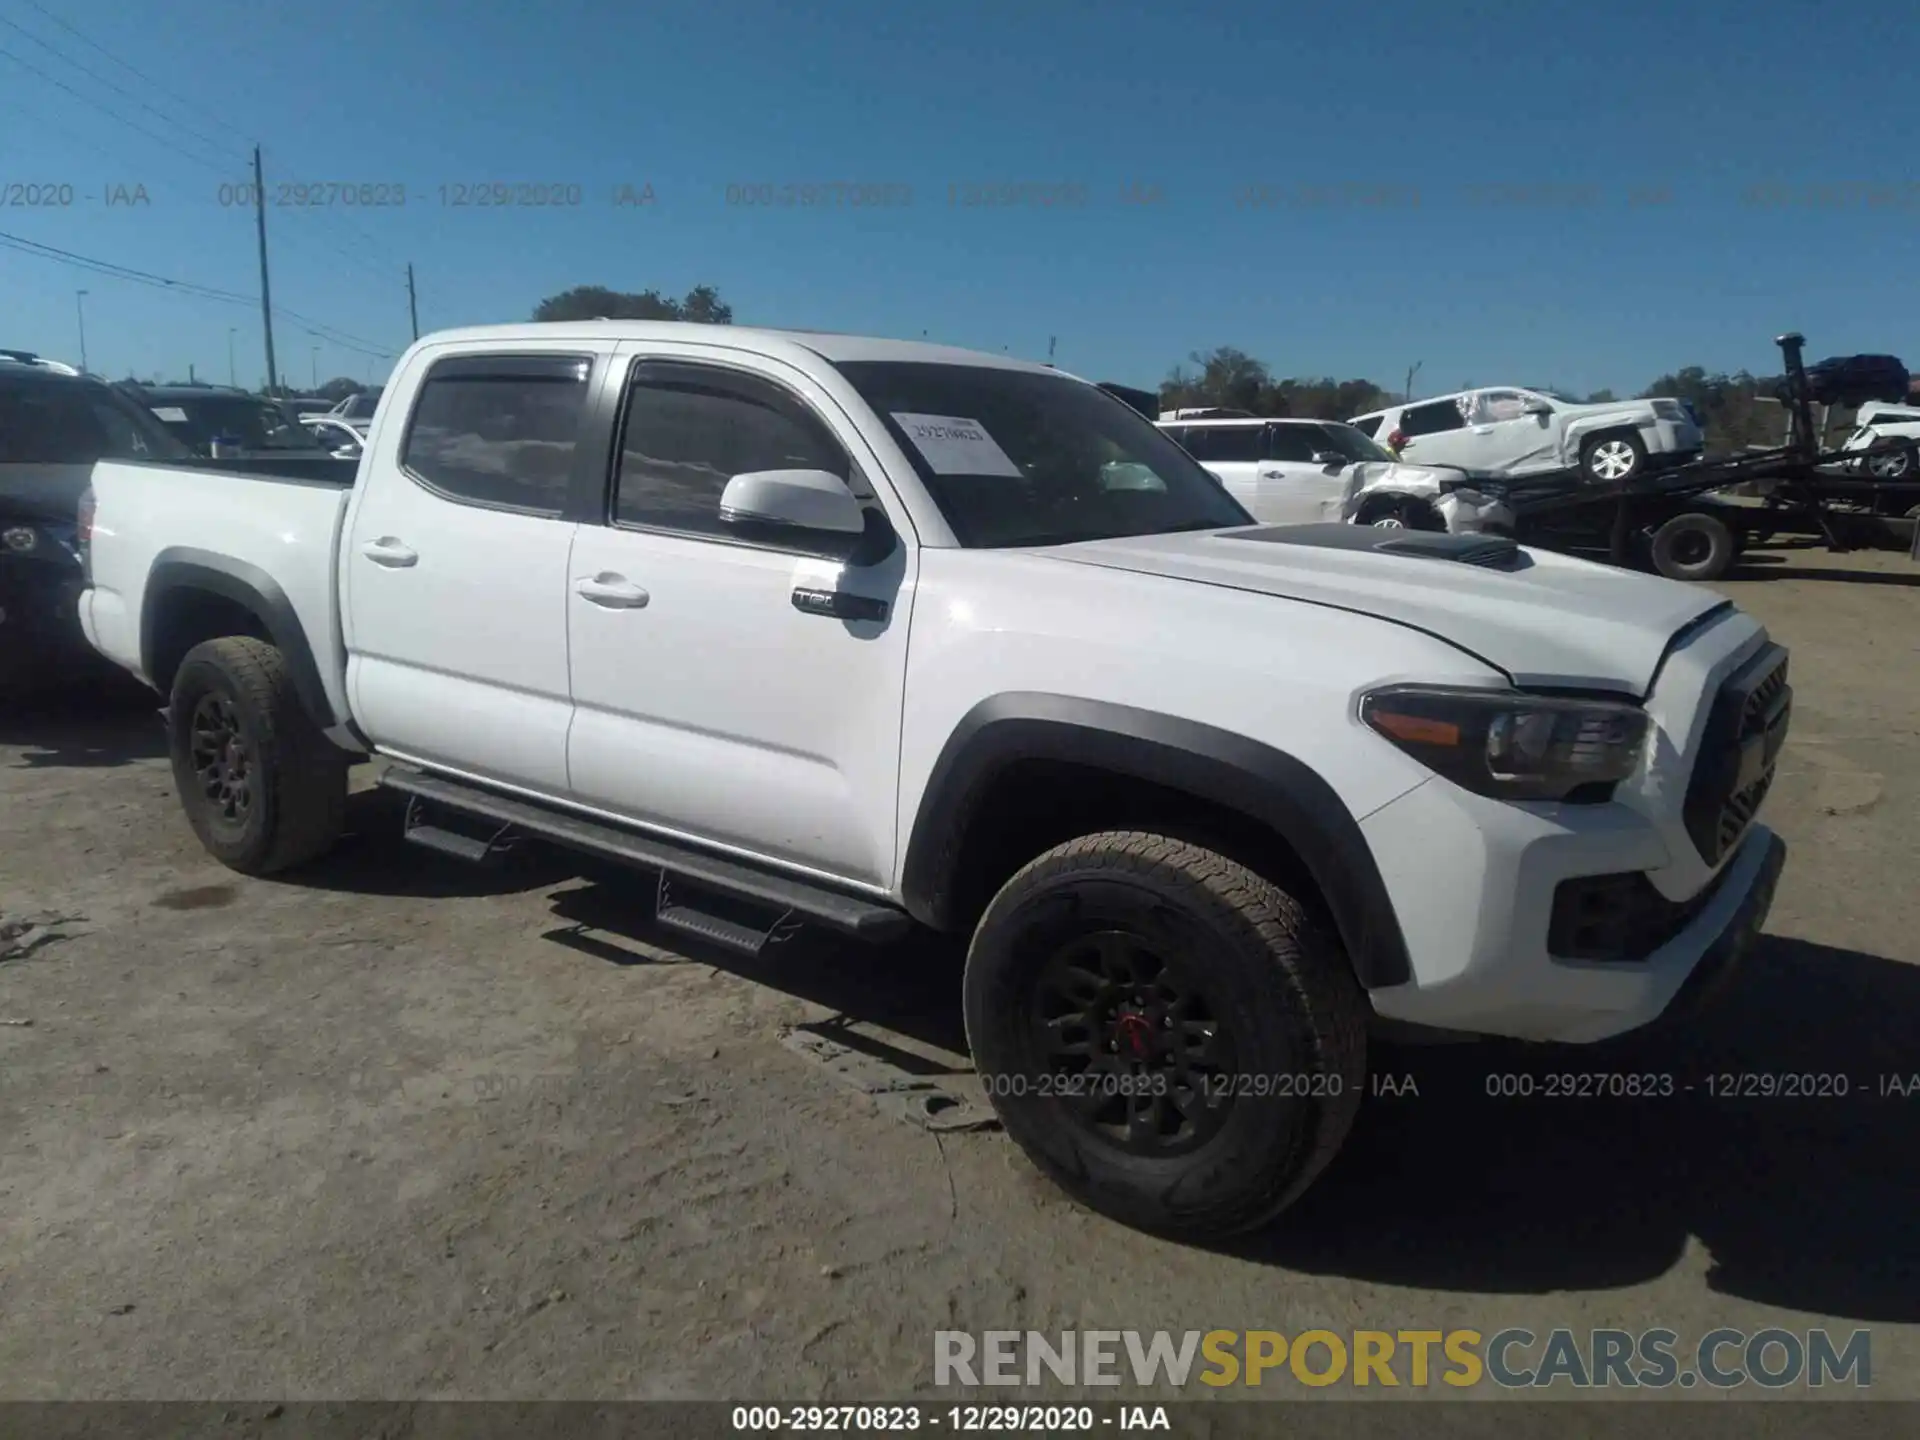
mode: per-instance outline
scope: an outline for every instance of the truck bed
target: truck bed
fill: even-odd
[[[281,611],[279,624],[304,633],[329,706],[335,715],[346,715],[342,653],[334,606],[339,538],[357,467],[353,461],[289,457],[264,460],[202,460],[195,463],[104,461],[94,467],[91,483],[98,519],[88,551],[92,586],[81,599],[81,622],[88,638],[101,653],[151,682],[155,650],[168,642],[142,619],[149,589],[188,577],[217,604],[223,585],[247,584]]]

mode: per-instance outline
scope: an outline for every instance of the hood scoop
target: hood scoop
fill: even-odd
[[[1341,523],[1325,523],[1263,527],[1226,532],[1218,538],[1233,541],[1296,545],[1314,548],[1371,552],[1447,561],[1510,572],[1530,568],[1532,561],[1515,541],[1497,536],[1452,534],[1411,530],[1391,530]]]

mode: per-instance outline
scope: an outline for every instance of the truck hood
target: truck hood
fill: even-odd
[[[1507,674],[1516,685],[1597,688],[1645,696],[1674,636],[1701,617],[1729,605],[1722,597],[1684,584],[1518,546],[1504,539],[1326,524],[1176,533],[1084,542],[1036,551],[1059,560],[1258,593],[1365,614],[1434,635]]]

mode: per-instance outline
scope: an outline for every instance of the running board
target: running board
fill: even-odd
[[[912,926],[907,914],[886,904],[761,869],[603,822],[409,767],[390,764],[378,783],[410,797],[617,863],[649,869],[734,900],[765,909],[783,917],[758,933],[754,953],[791,921],[807,920],[869,942],[886,942],[903,936]],[[751,928],[669,894],[663,885],[657,917],[663,924],[725,944],[723,933],[740,942]],[[438,837],[419,841],[451,855],[460,851],[435,842]]]
[[[747,901],[713,891],[703,895],[697,887],[675,882],[669,872],[661,871],[656,895],[655,920],[658,925],[755,958],[772,946],[796,933],[802,919],[792,907],[778,910],[759,901]]]

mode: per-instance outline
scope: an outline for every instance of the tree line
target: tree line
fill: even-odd
[[[1191,355],[1188,364],[1174,367],[1158,389],[1163,409],[1217,407],[1242,410],[1261,416],[1342,420],[1407,401],[1404,393],[1365,379],[1274,377],[1265,362],[1231,346]],[[1697,365],[1660,375],[1637,394],[1639,398],[1666,397],[1690,402],[1705,421],[1708,449],[1719,452],[1781,442],[1786,421],[1781,406],[1770,401],[1782,377],[1747,372],[1711,372]],[[1586,394],[1587,403],[1608,403],[1620,398],[1609,389]],[[1503,377],[1498,383],[1524,383]]]
[[[1240,349],[1225,346],[1190,355],[1187,363],[1173,368],[1158,388],[1162,408],[1221,407],[1267,416],[1342,420],[1404,401],[1405,395],[1371,380],[1324,377],[1276,377],[1266,363]],[[1698,365],[1660,375],[1638,394],[1640,398],[1667,397],[1690,402],[1705,421],[1709,450],[1725,451],[1781,442],[1785,415],[1770,399],[1782,377],[1747,372],[1711,372]],[[700,284],[678,299],[655,290],[623,292],[600,286],[580,286],[542,300],[533,310],[534,321],[549,322],[598,318],[733,323],[733,311],[714,287]],[[1608,389],[1587,394],[1588,403],[1605,403],[1620,398]],[[1507,376],[1491,383],[1520,383]]]

